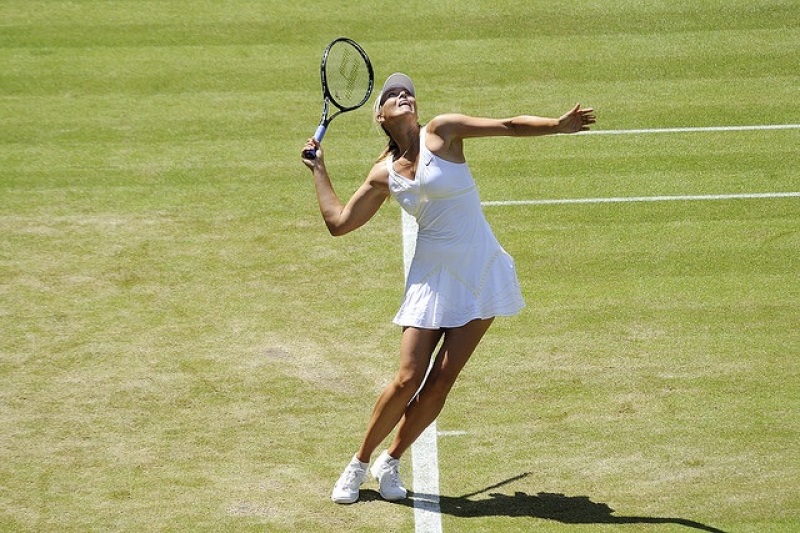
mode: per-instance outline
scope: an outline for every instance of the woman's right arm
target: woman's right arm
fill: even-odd
[[[389,195],[388,184],[388,172],[382,162],[376,164],[372,169],[364,182],[346,204],[342,203],[335,191],[325,166],[324,155],[319,143],[315,139],[310,139],[303,148],[303,152],[312,149],[316,149],[316,156],[313,160],[303,157],[303,163],[312,171],[317,198],[321,214],[331,235],[340,236],[348,233],[360,227],[372,218]]]

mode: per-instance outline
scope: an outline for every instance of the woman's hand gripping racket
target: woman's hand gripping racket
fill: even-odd
[[[326,48],[323,54],[320,70],[323,95],[324,99],[322,116],[319,125],[314,134],[314,139],[321,142],[331,121],[337,116],[342,113],[354,110],[362,106],[370,97],[374,83],[374,72],[370,61],[366,53],[357,43],[350,39],[342,37],[334,40]],[[303,157],[309,160],[314,160],[316,156],[315,150],[307,150],[303,152]],[[336,107],[338,111],[329,117],[330,104]]]

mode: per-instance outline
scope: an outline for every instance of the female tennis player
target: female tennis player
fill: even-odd
[[[360,487],[367,478],[370,459],[383,440],[397,427],[393,442],[378,458],[370,470],[378,482],[382,498],[392,501],[406,498],[407,492],[399,477],[399,459],[438,416],[457,377],[496,316],[515,316],[525,305],[511,256],[500,246],[483,214],[476,186],[465,159],[464,142],[468,138],[492,136],[531,136],[584,131],[595,122],[594,110],[577,105],[558,119],[524,116],[505,119],[480,118],[456,114],[437,115],[426,126],[420,126],[415,88],[409,76],[397,72],[386,80],[375,104],[375,120],[388,136],[388,146],[347,204],[341,203],[330,181],[320,143],[310,138],[301,151],[316,150],[316,159],[302,159],[312,172],[320,211],[330,233],[335,236],[348,233],[367,223],[390,195],[416,220],[419,226],[415,253],[408,272],[404,299],[393,321],[402,327],[399,368],[392,382],[379,394],[361,445],[335,485],[331,497],[335,503],[353,503],[358,500]],[[422,383],[434,353],[440,342],[429,377]]]

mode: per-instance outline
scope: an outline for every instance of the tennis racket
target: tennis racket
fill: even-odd
[[[323,108],[321,120],[314,134],[315,139],[321,142],[331,121],[341,113],[352,111],[362,106],[370,97],[374,83],[374,72],[370,61],[365,51],[354,41],[348,38],[340,37],[331,42],[325,49],[323,54],[320,68],[323,97]],[[307,159],[313,160],[316,156],[316,150],[306,150],[303,155]],[[331,104],[338,110],[333,115],[329,116]]]

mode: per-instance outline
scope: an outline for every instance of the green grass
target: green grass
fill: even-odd
[[[364,503],[344,508],[328,502],[330,487],[358,443],[375,396],[394,370],[399,332],[390,322],[403,292],[399,208],[390,203],[360,232],[336,240],[326,235],[299,151],[318,121],[318,57],[331,37],[346,34],[364,44],[380,78],[402,69],[417,80],[423,121],[447,110],[498,116],[528,113],[555,116],[577,101],[597,108],[600,129],[799,123],[797,60],[800,8],[792,1],[639,1],[330,3],[302,6],[280,1],[184,2],[5,2],[0,5],[0,435],[0,531],[414,531],[410,505],[386,504],[367,491]],[[787,532],[799,529],[800,349],[800,202],[795,198],[703,202],[487,207],[487,215],[503,245],[515,256],[529,307],[519,317],[498,320],[459,381],[439,422],[439,429],[465,433],[439,439],[444,531],[666,531]],[[800,130],[477,140],[468,146],[468,157],[485,200],[799,191],[800,179],[795,163]],[[329,168],[342,197],[357,188],[383,144],[364,110],[337,119],[325,141]],[[401,470],[410,485],[410,457]]]

